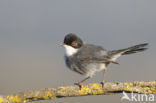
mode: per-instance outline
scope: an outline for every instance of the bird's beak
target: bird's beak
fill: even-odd
[[[65,45],[66,44],[61,44],[59,45],[63,47]]]

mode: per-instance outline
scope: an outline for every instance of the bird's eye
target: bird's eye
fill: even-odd
[[[76,44],[77,43],[73,42],[72,41],[71,46],[75,46]]]

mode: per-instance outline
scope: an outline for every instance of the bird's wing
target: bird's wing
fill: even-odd
[[[80,61],[91,63],[109,63],[120,64],[118,62],[114,61],[113,62],[110,58],[104,57],[106,58],[102,58],[90,57],[83,57],[85,58],[80,58]]]
[[[82,48],[81,49],[77,55],[77,57],[78,57],[80,61],[91,63],[108,63],[112,62],[113,63],[117,63],[113,61],[112,61],[108,54],[108,51],[104,50],[102,47],[93,45],[86,45]]]

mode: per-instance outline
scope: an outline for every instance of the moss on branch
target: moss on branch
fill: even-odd
[[[57,98],[65,97],[78,96],[95,95],[100,95],[108,93],[120,93],[123,91],[128,92],[132,92],[132,91],[136,93],[149,94],[156,94],[156,81],[145,82],[143,81],[135,81],[135,82],[117,83],[108,83],[110,82],[105,83],[104,88],[102,88],[101,84],[95,83],[84,85],[83,84],[81,89],[77,86],[63,86],[55,88],[48,88],[40,90],[32,90],[15,94],[11,94],[6,96],[0,96],[0,103],[23,103],[40,100],[45,100],[52,99],[50,100]]]

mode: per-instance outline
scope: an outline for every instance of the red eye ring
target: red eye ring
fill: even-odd
[[[71,46],[75,46],[75,42],[73,42],[72,41]]]

